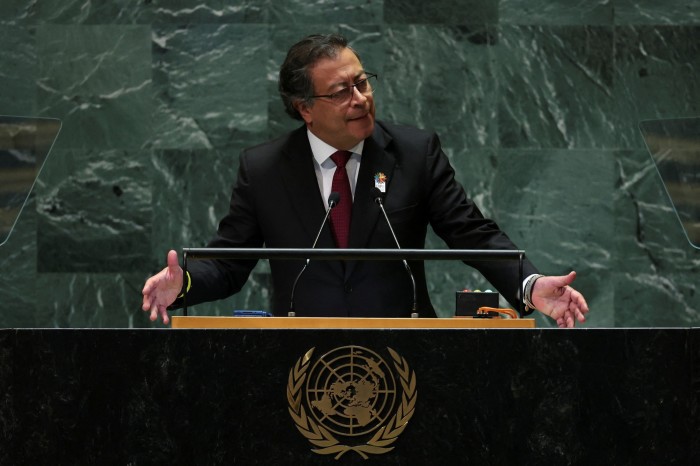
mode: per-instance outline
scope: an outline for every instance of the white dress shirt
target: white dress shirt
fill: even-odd
[[[307,129],[307,133],[312,151],[314,162],[314,168],[323,202],[324,207],[328,207],[328,198],[331,192],[332,181],[336,166],[330,156],[338,150],[323,141]],[[346,170],[350,181],[352,196],[354,199],[355,189],[364,142],[364,140],[351,149],[352,154],[346,165]]]

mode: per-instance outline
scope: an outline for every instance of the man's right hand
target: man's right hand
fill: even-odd
[[[143,300],[142,309],[146,312],[150,311],[150,320],[155,322],[160,314],[163,322],[166,326],[169,322],[169,316],[167,312],[167,307],[173,303],[181,292],[183,281],[183,270],[179,265],[177,252],[173,250],[169,250],[167,257],[167,267],[147,280],[142,292],[143,296]]]

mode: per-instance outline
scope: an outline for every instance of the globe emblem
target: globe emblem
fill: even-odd
[[[306,389],[307,405],[311,407],[310,412],[317,422],[330,431],[343,436],[358,436],[367,434],[375,430],[383,424],[387,418],[393,414],[396,398],[396,382],[390,367],[378,354],[366,348],[355,346],[345,346],[334,349],[323,355],[310,370]]]

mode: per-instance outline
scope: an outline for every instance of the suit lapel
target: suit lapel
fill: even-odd
[[[392,138],[385,133],[379,125],[375,124],[373,136],[365,140],[361,162],[355,190],[349,241],[349,248],[366,248],[381,214],[379,207],[375,203],[370,192],[374,186],[374,176],[378,173],[384,173],[388,178],[387,187],[391,182],[395,161],[393,155],[384,150]],[[346,278],[353,270],[356,262],[350,262],[346,268]]]
[[[313,157],[306,133],[306,128],[304,127],[292,133],[289,143],[283,148],[284,154],[281,161],[281,174],[287,195],[291,201],[297,217],[302,223],[307,235],[300,243],[300,247],[311,247],[325,215],[325,210],[318,187],[318,182],[315,175]],[[317,247],[332,247],[332,242],[328,244],[328,240],[332,240],[330,234],[324,235],[322,234]]]

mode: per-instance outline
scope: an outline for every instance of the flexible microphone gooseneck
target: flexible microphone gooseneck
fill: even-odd
[[[374,200],[379,206],[382,212],[398,249],[401,249],[400,245],[394,231],[383,205],[383,197],[384,193],[378,188],[376,186],[372,188],[371,195]],[[413,313],[417,312],[417,294],[415,280],[409,265],[405,259],[402,259],[402,261],[411,281],[413,296],[413,304],[412,311]]]
[[[340,194],[337,192],[331,192],[328,199],[328,206],[324,218],[313,243],[311,249],[314,249],[320,237],[320,235],[326,223],[332,209],[340,203]],[[290,308],[289,312],[291,313],[295,312],[294,301],[295,292],[298,281],[311,261],[307,258],[306,262],[294,281],[291,293],[290,304]]]

